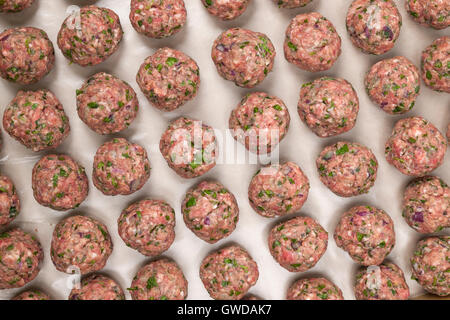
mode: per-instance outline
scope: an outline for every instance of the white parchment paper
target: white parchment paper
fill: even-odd
[[[69,5],[91,3],[94,1],[39,0],[30,9],[18,14],[0,15],[2,29],[14,26],[35,26],[45,30],[54,44],[56,51],[56,67],[42,82],[27,88],[47,88],[53,91],[61,101],[70,120],[71,134],[56,151],[69,154],[85,166],[90,184],[89,196],[77,210],[64,214],[39,205],[33,198],[31,184],[31,170],[41,156],[27,149],[3,132],[4,146],[1,156],[0,171],[12,178],[19,192],[22,207],[20,214],[13,224],[36,234],[43,246],[45,257],[41,271],[35,280],[22,289],[0,290],[0,299],[8,299],[28,287],[41,288],[56,299],[67,299],[70,290],[67,284],[68,275],[57,271],[50,260],[50,242],[55,224],[68,215],[79,212],[98,219],[106,224],[113,239],[114,249],[103,272],[117,280],[126,291],[138,269],[150,259],[125,246],[117,231],[117,220],[122,209],[133,202],[146,198],[164,199],[175,208],[177,221],[175,242],[165,255],[174,259],[181,267],[189,283],[188,299],[210,299],[198,275],[201,260],[211,251],[230,242],[238,243],[248,250],[259,265],[260,278],[250,292],[266,299],[284,299],[288,287],[296,278],[317,275],[326,276],[341,288],[346,299],[354,299],[353,288],[354,276],[358,267],[343,250],[337,248],[332,236],[340,216],[344,211],[357,204],[369,204],[384,209],[394,219],[397,242],[389,258],[402,268],[413,296],[422,293],[420,286],[410,279],[411,271],[409,260],[416,243],[422,236],[411,229],[401,217],[401,199],[404,187],[411,179],[403,175],[387,163],[384,156],[384,145],[396,121],[403,117],[419,115],[429,120],[443,133],[450,120],[450,98],[448,94],[434,92],[422,85],[421,93],[413,110],[405,116],[390,116],[371,103],[365,92],[363,82],[365,72],[378,60],[402,54],[419,66],[421,51],[437,37],[448,34],[448,30],[437,31],[420,26],[411,20],[404,7],[404,0],[396,1],[403,17],[403,26],[395,48],[388,53],[378,57],[364,54],[352,45],[346,32],[345,19],[350,0],[316,0],[306,7],[292,10],[281,10],[270,0],[253,0],[245,14],[232,22],[223,22],[208,14],[199,0],[185,0],[188,13],[188,22],[182,31],[169,39],[159,40],[149,39],[135,32],[128,19],[130,0],[97,0],[96,5],[109,7],[119,14],[125,33],[120,49],[104,63],[97,66],[84,68],[68,63],[56,45],[57,34]],[[260,217],[251,209],[247,197],[248,184],[259,165],[239,164],[219,165],[203,177],[192,180],[182,179],[169,169],[158,148],[159,140],[169,121],[183,115],[202,120],[222,132],[227,128],[229,115],[245,93],[262,90],[282,98],[288,107],[292,118],[290,129],[280,148],[280,159],[297,162],[309,178],[311,186],[309,198],[299,214],[309,215],[318,220],[329,233],[328,249],[317,265],[305,273],[290,273],[279,266],[269,253],[267,239],[270,228],[278,221]],[[112,136],[99,136],[88,128],[79,118],[76,111],[75,92],[89,76],[100,71],[109,72],[130,83],[137,92],[141,107],[137,118],[129,129],[118,135],[140,144],[147,149],[152,167],[151,177],[143,189],[131,196],[106,197],[93,186],[91,177],[93,158],[97,148]],[[140,63],[161,46],[169,46],[186,53],[196,60],[201,69],[201,82],[198,97],[173,113],[163,113],[152,107],[140,91],[135,79]],[[301,121],[296,111],[300,85],[323,75],[343,77],[354,85],[360,100],[360,111],[355,129],[336,138],[319,139]],[[264,82],[252,90],[239,88],[219,76],[210,57],[212,42],[224,29],[239,26],[267,34],[276,47],[277,55],[274,68]],[[208,244],[197,238],[184,224],[180,210],[181,202],[187,189],[203,178],[218,179],[236,196],[240,209],[240,221],[230,237],[214,245]],[[378,179],[369,194],[347,199],[336,196],[320,182],[315,166],[315,159],[323,147],[342,139],[359,142],[371,148],[379,161]],[[295,14],[318,10],[334,24],[342,39],[342,55],[331,70],[314,74],[299,70],[285,60],[283,52],[284,31]],[[20,87],[0,79],[0,103],[2,112]],[[448,153],[444,164],[433,173],[450,183],[450,163]]]

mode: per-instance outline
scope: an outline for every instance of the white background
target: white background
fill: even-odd
[[[66,285],[67,275],[56,270],[51,261],[49,252],[53,228],[57,222],[75,212],[81,213],[97,218],[106,224],[113,239],[114,249],[103,271],[118,281],[126,292],[138,268],[150,260],[124,245],[117,232],[117,219],[122,209],[133,202],[146,198],[164,199],[175,208],[177,221],[175,242],[165,255],[173,258],[181,267],[189,283],[188,299],[208,299],[209,295],[203,286],[198,275],[200,262],[210,251],[231,242],[238,243],[248,250],[259,265],[260,278],[250,292],[266,299],[284,299],[289,285],[299,277],[321,275],[326,276],[342,289],[346,299],[354,299],[352,287],[357,266],[344,251],[336,247],[332,235],[339,218],[344,211],[357,204],[370,204],[385,210],[394,219],[397,242],[389,258],[403,269],[413,296],[422,293],[421,288],[410,279],[411,269],[408,260],[420,235],[411,229],[401,217],[401,199],[403,190],[410,179],[385,162],[384,145],[396,120],[407,116],[420,115],[431,121],[443,133],[450,120],[448,94],[435,92],[422,85],[421,93],[413,110],[405,116],[392,116],[383,112],[369,100],[365,92],[363,82],[365,72],[377,61],[402,54],[419,66],[421,51],[436,38],[449,33],[419,26],[407,15],[403,1],[396,1],[403,17],[403,26],[395,48],[388,53],[379,57],[363,54],[351,44],[345,29],[345,18],[350,0],[316,0],[305,8],[280,10],[271,0],[253,0],[245,14],[234,21],[223,22],[208,14],[199,0],[185,0],[189,18],[183,30],[171,38],[162,40],[149,39],[135,32],[129,21],[129,0],[103,0],[95,2],[100,6],[109,7],[119,14],[125,32],[123,41],[118,51],[104,63],[94,67],[83,68],[67,62],[56,45],[57,33],[66,15],[66,6],[88,2],[61,0],[37,0],[33,7],[21,13],[0,15],[0,25],[4,28],[15,26],[35,26],[45,30],[55,45],[56,55],[56,67],[44,80],[30,88],[47,88],[53,91],[61,101],[70,120],[71,134],[56,151],[69,154],[85,166],[90,184],[89,196],[83,204],[74,212],[62,213],[38,205],[32,196],[31,179],[32,166],[43,155],[34,153],[3,133],[4,145],[0,170],[12,178],[19,192],[22,209],[13,225],[35,233],[43,246],[45,257],[41,272],[27,287],[41,288],[56,299],[67,299],[70,290]],[[289,272],[278,265],[268,252],[267,239],[270,228],[278,221],[260,217],[251,209],[247,197],[247,190],[251,177],[259,169],[257,165],[219,165],[200,179],[186,180],[178,177],[167,165],[159,151],[158,142],[169,121],[183,115],[202,120],[217,129],[226,130],[230,111],[237,105],[243,95],[254,90],[262,90],[280,97],[289,108],[292,120],[289,132],[281,144],[281,159],[294,161],[299,164],[309,178],[311,186],[309,198],[299,214],[310,215],[319,221],[329,233],[329,244],[326,253],[312,270],[298,274]],[[130,83],[138,94],[140,105],[138,117],[130,127],[120,135],[142,145],[147,149],[152,167],[151,178],[143,188],[131,196],[106,197],[93,186],[91,176],[93,159],[97,148],[112,136],[99,136],[82,123],[76,114],[75,92],[89,76],[99,71],[110,72]],[[141,63],[158,48],[164,46],[169,46],[187,53],[200,65],[201,82],[198,97],[173,113],[163,113],[151,106],[137,86],[135,76]],[[343,77],[354,85],[360,100],[360,110],[355,129],[338,137],[320,140],[301,121],[296,111],[300,85],[323,75]],[[267,34],[276,47],[277,55],[274,68],[264,82],[252,90],[239,88],[219,76],[210,57],[212,42],[224,29],[239,26]],[[179,206],[188,187],[205,178],[215,178],[235,193],[240,209],[240,220],[234,233],[228,238],[210,246],[198,238],[184,225]],[[359,142],[371,148],[379,161],[378,179],[369,194],[347,199],[338,197],[321,184],[315,166],[315,159],[323,147],[342,139]],[[342,39],[342,55],[331,70],[313,74],[296,68],[285,60],[283,52],[284,32],[290,21],[297,13],[319,11],[334,24]],[[0,79],[0,105],[3,110],[21,87]],[[444,164],[433,173],[450,183],[450,162],[447,154]],[[0,290],[0,298],[8,299],[24,289]]]

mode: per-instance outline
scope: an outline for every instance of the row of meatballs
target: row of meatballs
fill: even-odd
[[[401,269],[393,263],[383,260],[392,248],[394,237],[392,222],[384,211],[368,206],[357,206],[345,213],[335,232],[334,238],[339,246],[346,244],[350,250],[355,250],[353,258],[365,266],[357,273],[354,288],[355,297],[360,300],[393,300],[409,298],[409,289]],[[51,248],[51,258],[58,271],[72,273],[77,270],[86,277],[70,292],[69,299],[78,300],[125,300],[123,290],[112,278],[96,272],[104,267],[114,247],[105,225],[94,219],[82,216],[72,216],[58,223],[54,230]],[[221,300],[240,299],[260,299],[256,296],[246,295],[259,278],[258,266],[245,249],[238,245],[229,245],[207,255],[201,262],[199,274],[206,289],[212,298]],[[270,232],[268,243],[272,255],[281,265],[291,271],[304,271],[313,267],[327,249],[328,234],[314,219],[307,217],[296,217],[276,225]],[[1,234],[0,245],[2,260],[0,267],[0,285],[1,289],[22,287],[37,276],[44,253],[38,240],[28,233],[16,228]],[[188,293],[188,283],[180,267],[171,259],[159,258],[140,268],[127,289],[134,300],[184,300]],[[433,236],[419,241],[411,258],[412,278],[416,280],[428,291],[444,297],[450,293],[448,273],[450,252],[450,236]],[[289,287],[286,299],[303,300],[343,300],[342,291],[327,278],[300,278]],[[151,213],[154,219],[173,219],[173,210],[166,204],[159,201],[143,201],[133,208],[130,228],[136,229],[132,222],[148,219],[149,207],[158,207],[159,214]],[[372,231],[381,232],[388,243],[383,240],[368,252],[350,236],[353,226],[372,223]],[[51,298],[41,290],[31,289],[18,295],[13,299],[28,300],[45,300]],[[119,226],[125,221],[123,216],[130,213],[128,207],[119,218]],[[363,255],[373,262],[378,259],[378,264],[365,264],[362,260]],[[358,241],[371,235],[357,233]],[[167,223],[154,227],[163,230]],[[142,243],[146,240],[141,237],[138,242]],[[157,246],[158,242],[154,241],[153,245]],[[345,221],[353,223],[345,225]]]
[[[395,42],[400,31],[402,19],[394,1],[388,0],[379,1],[353,0],[347,14],[347,27],[355,45],[367,51],[376,50],[387,50],[394,45],[389,42]],[[135,30],[143,35],[153,38],[162,38],[170,36],[181,30],[186,22],[187,14],[183,0],[166,0],[157,4],[151,0],[131,0],[129,18]],[[449,13],[450,8],[448,3],[437,0],[406,0],[405,5],[408,12],[413,19],[421,25],[438,29],[444,29],[450,25]],[[250,0],[201,0],[209,13],[223,20],[232,20],[243,14],[249,5]],[[4,0],[0,5],[0,12],[19,12],[33,4],[35,0]],[[296,8],[305,6],[313,0],[272,0],[281,8]],[[380,19],[381,16],[386,22],[380,26],[373,18]]]
[[[116,51],[123,37],[123,32],[119,18],[112,10],[93,6],[86,6],[68,16],[59,31],[57,42],[62,52],[69,60],[82,66],[91,66],[101,63]],[[242,87],[252,88],[264,80],[273,67],[276,51],[270,39],[264,34],[240,28],[232,28],[222,33],[214,43],[211,54],[220,75]],[[329,70],[341,54],[341,39],[332,23],[318,12],[298,14],[290,23],[286,31],[284,51],[287,60],[302,69],[313,72]],[[51,71],[54,65],[54,48],[46,33],[40,29],[30,28],[11,28],[0,35],[0,47],[2,54],[0,61],[0,75],[5,79],[22,84],[36,83]],[[382,54],[392,49],[400,31],[401,17],[393,0],[357,0],[352,3],[347,16],[347,29],[354,44],[367,53]],[[438,39],[422,53],[422,77],[427,85],[434,90],[449,92],[448,73],[448,55],[449,41],[447,36]],[[137,1],[131,12],[141,15],[149,15],[146,9],[156,15],[145,19],[137,20],[138,31],[145,29],[148,22],[158,24],[157,32],[178,31],[181,25],[165,26],[164,19],[173,23],[179,16],[180,7],[184,8],[183,0],[176,0],[180,5],[173,5],[165,2],[158,4],[146,1]],[[188,80],[198,83],[189,77],[197,68],[195,63],[189,59],[189,63],[181,68],[185,83],[172,84],[172,88],[163,92],[156,92],[157,88],[149,88],[146,93],[149,98],[160,98],[153,102],[158,108],[168,111],[178,107],[194,96],[183,97],[185,90],[181,86],[189,86]],[[411,63],[403,61],[404,77],[395,80],[407,83],[412,92],[405,94],[413,100],[418,80],[417,71]],[[164,74],[148,77],[159,83]],[[389,68],[379,69],[389,77]],[[176,99],[166,106],[162,100]],[[409,110],[411,103],[405,104],[403,112]],[[447,27],[450,19],[447,12],[445,19]],[[393,74],[400,75],[402,70],[394,70]],[[165,11],[165,15],[158,16],[159,11]],[[180,68],[180,63],[174,63],[175,67]],[[136,28],[136,21],[132,18],[132,23]],[[170,90],[175,97],[166,94]],[[154,71],[157,64],[148,71]],[[403,83],[397,83],[401,88]]]
[[[421,232],[432,232],[449,226],[448,215],[448,189],[445,183],[439,179],[426,175],[443,163],[447,142],[435,127],[420,116],[399,120],[386,144],[386,159],[403,173],[420,177],[411,183],[410,199],[422,196],[426,198],[440,197],[442,204],[437,205],[424,201],[416,204],[412,203],[409,210],[405,210],[405,215],[412,226]],[[378,161],[370,149],[356,142],[339,141],[324,148],[315,161],[320,180],[333,192],[340,197],[350,197],[368,193],[375,183],[378,169]],[[122,138],[114,138],[99,147],[94,157],[92,178],[94,186],[106,195],[129,195],[141,189],[150,177],[151,165],[145,148]],[[160,142],[160,151],[170,167],[182,178],[192,178],[199,177],[215,167],[218,153],[213,129],[199,121],[181,117],[172,122],[162,136]],[[50,154],[41,158],[35,165],[32,172],[32,186],[35,199],[42,205],[56,210],[65,211],[76,208],[87,198],[89,189],[88,179],[83,166],[69,156],[62,154]],[[309,181],[298,165],[288,162],[281,165],[274,165],[261,168],[253,178],[249,188],[249,202],[257,213],[266,217],[281,216],[299,211],[308,197]],[[19,201],[12,181],[4,175],[1,181],[2,208],[0,216],[0,224],[5,225],[12,221],[19,212]],[[32,102],[25,109],[32,111]],[[44,123],[43,128],[49,128],[48,123]],[[410,221],[424,224],[416,225]]]
[[[149,0],[131,0],[131,8],[130,19],[137,31],[154,38],[169,36],[183,27],[186,21],[186,12],[183,0],[165,0],[165,4],[152,3],[148,6]],[[448,14],[449,8],[448,3],[437,0],[406,0],[405,5],[408,12],[414,20],[422,25],[438,29],[446,28],[450,23],[450,19]],[[205,7],[211,15],[215,16],[223,20],[231,20],[237,18],[245,12],[251,0],[201,0]],[[4,0],[0,5],[0,12],[19,12],[31,6],[36,0]],[[281,8],[286,8],[291,9],[305,6],[314,0],[271,0]],[[354,6],[363,3],[363,1],[355,2]],[[155,22],[154,17],[161,18]]]

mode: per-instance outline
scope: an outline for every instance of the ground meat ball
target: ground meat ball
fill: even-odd
[[[386,143],[385,150],[385,155],[388,162],[394,166],[401,172],[406,175],[415,176],[422,176],[429,173],[441,165],[447,148],[447,143],[444,137],[433,124],[421,117],[412,117],[399,120],[395,125],[392,134]]]
[[[244,144],[248,150],[260,154],[270,153],[286,135],[290,124],[290,113],[282,100],[276,97],[263,92],[254,92],[246,95],[232,112],[229,119],[229,127],[232,131],[233,137],[238,141]]]
[[[243,14],[247,8],[247,7],[251,0],[202,0],[204,5],[207,9],[209,13],[223,20],[231,20],[236,18]]]
[[[116,138],[103,144],[97,151],[94,159],[93,172],[93,183],[104,195],[128,195],[133,193],[142,188],[149,178],[151,169],[146,150],[142,146],[130,142],[123,138]]]
[[[69,156],[60,154],[53,154],[42,157],[35,165],[32,174],[32,182],[33,194],[37,202],[44,206],[49,207],[55,210],[64,211],[78,207],[84,201],[88,194],[89,189],[88,180],[84,168]]]
[[[443,0],[406,0],[405,2],[406,8],[408,12],[413,18],[416,22],[422,25],[431,27],[437,29],[444,29],[450,26],[450,2]]]
[[[256,284],[259,276],[258,266],[245,249],[237,245],[231,245],[210,254],[203,259],[200,268],[200,277],[207,291],[212,298],[218,300],[238,300],[245,296],[249,289]]]
[[[421,58],[421,68],[422,78],[426,85],[434,91],[450,93],[450,37],[444,36],[437,39],[423,51]]]
[[[110,134],[119,132],[127,128],[136,117],[139,107],[139,103],[135,92],[130,85],[114,76],[103,72],[91,76],[76,93],[77,97],[77,111],[80,119],[94,131],[100,134]]]
[[[300,98],[298,104],[298,112],[300,117],[311,130],[319,137],[329,137],[339,135],[352,129],[355,125],[359,109],[359,100],[356,92],[353,87],[348,81],[338,78],[323,77],[311,82],[305,83],[300,90]]]
[[[325,278],[306,278],[298,280],[292,284],[287,293],[287,300],[344,300],[341,290],[334,284],[330,281]]]
[[[79,273],[84,274],[100,270],[104,267],[112,251],[113,247],[110,236],[106,227],[104,224],[92,218],[76,215],[67,218],[58,223],[54,230],[51,245],[51,258],[57,270],[68,273],[74,272],[73,267],[79,268]]]
[[[51,91],[44,89],[33,91],[19,91],[15,97],[6,108],[3,115],[3,126],[10,136],[34,151],[39,151],[53,149],[59,146],[65,138],[69,135],[70,129],[69,121],[60,102],[57,98]]]
[[[450,122],[447,128],[447,134],[446,132],[447,140],[449,140],[450,141]]]
[[[12,300],[51,300],[50,296],[44,292],[34,289],[33,290],[29,290],[22,293],[18,295],[11,299]]]
[[[284,45],[284,51],[286,59],[291,63],[304,70],[312,72],[324,71],[330,69],[336,61],[341,53],[341,39],[332,23],[320,14],[321,13],[313,12],[312,13],[300,14],[295,17],[290,23],[286,31],[286,37]]]
[[[31,27],[21,27],[8,29],[0,34],[0,76],[9,81],[24,85],[32,84],[36,83],[44,77],[53,69],[55,61],[54,48],[46,32],[40,29]]]
[[[400,33],[402,22],[402,18],[394,1],[392,0],[354,0],[351,5],[348,11],[346,21],[347,30],[350,36],[352,43],[366,53],[379,55],[387,52],[392,49]]]
[[[314,0],[272,0],[281,8],[286,8],[291,9],[305,6]]]
[[[98,274],[92,274],[82,280],[81,285],[79,289],[75,288],[71,290],[68,300],[125,300],[125,296],[123,290],[117,282],[110,278],[106,276]]]
[[[296,217],[279,224],[272,228],[270,232],[268,242],[270,251],[275,260],[284,268],[291,272],[303,272],[315,266],[327,249],[328,238],[328,234],[322,226],[316,221],[309,217]]]
[[[270,165],[262,168],[254,175],[250,183],[248,191],[248,198],[253,209],[262,216],[270,218],[290,214],[299,211],[307,200],[310,187],[309,180],[298,165],[292,162],[287,162],[280,165]]]
[[[402,208],[402,215],[410,226],[417,231],[421,233],[430,233],[437,232],[445,228],[450,227],[450,189],[446,183],[437,177],[431,176],[418,178],[409,183],[404,193]]]
[[[211,127],[197,120],[189,119],[185,117],[181,117],[171,123],[162,136],[160,142],[160,151],[170,167],[180,176],[184,178],[194,178],[202,175],[209,171],[216,165],[217,147],[214,131]]]
[[[439,237],[430,237],[419,241],[415,251],[411,259],[412,271],[412,279],[416,280],[427,292],[441,296],[450,296],[450,236],[441,236]]]
[[[275,49],[271,41],[265,34],[240,28],[233,28],[223,32],[215,41],[212,48],[212,59],[216,66],[218,72],[224,79],[232,81],[238,86],[248,88],[254,87],[264,80],[268,73],[272,71],[276,54]]]
[[[320,180],[333,192],[337,195],[343,197],[348,197],[355,196],[369,192],[369,190],[374,184],[377,176],[378,162],[375,156],[370,149],[357,143],[349,142],[339,142],[326,147],[320,154],[316,161],[316,165],[320,176]]]
[[[19,198],[16,192],[15,186],[8,176],[0,175],[0,226],[4,226],[8,224],[14,220],[20,211],[20,203]]]
[[[335,230],[334,236],[337,246],[346,251],[354,261],[365,266],[374,265],[378,265],[382,263],[387,255],[391,252],[395,244],[395,234],[393,221],[387,213],[380,209],[369,206],[356,206],[343,214]]]
[[[182,271],[176,263],[167,259],[160,259],[146,265],[139,270],[137,274],[133,279],[131,286],[128,290],[130,291],[133,300],[182,300],[186,299],[188,291],[188,283]]]
[[[0,254],[1,258],[0,271],[0,289],[17,288],[22,287],[36,277],[40,269],[40,264],[43,259],[43,252],[40,243],[30,234],[18,228],[16,228],[0,234]]]
[[[91,66],[96,65],[104,61],[115,52],[118,48],[123,36],[123,32],[118,15],[112,10],[91,5],[82,7],[80,11],[72,14],[64,21],[58,34],[57,42],[59,47],[66,58],[73,62],[83,66]]]
[[[191,58],[182,52],[169,48],[165,47],[157,50],[153,55],[148,57],[141,66],[137,75],[136,80],[143,93],[152,104],[157,108],[164,111],[173,111],[194,98],[200,85],[200,72],[197,63]]]
[[[118,228],[119,234],[127,246],[132,248],[147,256],[156,256],[169,249],[175,238],[175,213],[173,208],[165,202],[160,200],[142,200],[131,205],[123,210],[118,220]]]
[[[131,0],[130,22],[136,31],[146,36],[153,38],[162,38],[170,36],[180,31],[186,22],[187,14],[183,0],[166,0],[162,1],[146,0]]]
[[[4,13],[5,12],[9,13],[12,12],[19,12],[31,6],[34,2],[34,0],[3,0],[1,1],[0,2],[0,12]]]
[[[365,84],[366,90],[371,100],[379,106],[384,111],[390,114],[402,114],[407,112],[412,109],[420,90],[420,78],[418,69],[407,58],[400,56],[380,61],[371,67],[365,78]]]
[[[203,181],[189,190],[186,194],[181,207],[185,224],[191,231],[201,239],[209,243],[215,243],[220,240],[229,236],[235,230],[239,217],[239,209],[235,198],[233,194],[221,184],[217,182],[207,181]]]
[[[392,263],[386,262],[379,266],[370,266],[365,268],[358,273],[356,277],[356,283],[354,289],[356,300],[407,300],[409,297],[409,288],[405,280],[402,270],[396,265]]]

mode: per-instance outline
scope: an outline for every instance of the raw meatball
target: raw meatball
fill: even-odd
[[[188,283],[182,271],[176,263],[164,258],[150,263],[141,268],[133,279],[130,290],[131,295],[133,300],[185,300],[188,292]]]
[[[418,242],[416,249],[411,259],[412,271],[412,279],[416,280],[427,292],[441,296],[446,296],[450,295],[450,236],[442,236],[438,237],[432,237],[426,238]]]
[[[309,217],[296,217],[279,224],[272,228],[270,232],[268,242],[270,251],[275,260],[284,268],[291,272],[303,272],[315,266],[327,249],[328,239],[328,234],[322,226],[316,221]]]
[[[422,78],[426,85],[434,91],[450,93],[450,37],[444,36],[437,39],[423,51],[421,58],[421,66]]]
[[[96,65],[104,61],[115,52],[118,48],[123,36],[123,32],[118,15],[110,9],[89,5],[81,8],[79,12],[76,12],[67,17],[62,25],[57,38],[58,45],[65,57],[71,61],[82,66],[91,66]]]
[[[40,29],[32,27],[21,27],[8,29],[0,34],[0,76],[5,79],[23,85],[27,85],[36,83],[44,77],[53,69],[55,62],[54,47],[46,32]]]
[[[175,213],[173,208],[165,202],[160,200],[143,200],[130,205],[123,211],[118,219],[118,228],[119,234],[126,245],[134,249],[147,256],[156,256],[169,249],[173,242],[175,237]]]
[[[339,78],[322,77],[311,82],[304,84],[300,91],[300,98],[298,104],[298,112],[300,117],[311,130],[318,136],[324,138],[339,135],[352,129],[355,125],[359,109],[359,100],[356,92],[351,84],[346,80]]]
[[[306,278],[295,281],[288,290],[287,295],[287,300],[344,300],[341,289],[340,289],[334,284],[330,281],[325,278]]]
[[[399,36],[402,23],[402,18],[394,0],[354,0],[351,5],[348,11],[346,21],[346,26],[351,40],[354,45],[359,48],[365,53],[378,55],[386,53],[394,47],[395,42]]]
[[[146,0],[131,0],[131,9],[129,17],[132,25],[136,31],[148,37],[155,38],[162,38],[170,36],[180,31],[186,22],[187,14],[183,0],[166,0],[162,1]]]
[[[215,243],[220,240],[229,236],[235,230],[239,217],[239,207],[233,194],[221,184],[217,182],[207,181],[203,181],[189,190],[186,194],[181,206],[181,210],[185,224],[191,231],[201,239],[209,243]]]
[[[248,191],[248,198],[253,209],[262,216],[271,218],[274,217],[287,215],[299,211],[307,200],[310,187],[309,180],[298,165],[292,162],[287,162],[280,165],[270,165],[262,168],[254,175],[250,183]]]
[[[298,15],[291,21],[286,31],[286,38],[284,44],[284,51],[286,59],[301,69],[312,72],[324,71],[331,68],[341,54],[341,39],[332,23],[318,12],[313,12]]]
[[[43,253],[41,245],[35,237],[28,233],[18,228],[16,228],[0,234],[0,254],[1,258],[0,269],[0,289],[18,288],[23,286],[34,279],[39,272],[41,263],[43,259]]]
[[[8,176],[0,175],[0,226],[4,226],[8,224],[14,220],[20,211],[20,203],[19,198],[16,192],[15,186]]]
[[[68,300],[125,300],[125,296],[123,290],[117,282],[110,278],[106,276],[99,274],[91,274],[82,280],[79,289],[75,288],[71,290]]]
[[[47,294],[39,290],[33,289],[32,290],[28,290],[18,295],[11,299],[12,300],[51,300],[50,296]]]
[[[375,103],[384,111],[390,114],[402,114],[407,112],[412,109],[420,90],[420,78],[418,69],[407,58],[400,56],[393,58],[382,60],[371,67],[365,78],[365,84],[366,90],[371,100]]]
[[[170,167],[180,176],[184,178],[194,178],[202,175],[209,171],[216,165],[217,147],[214,131],[211,127],[197,120],[190,119],[185,117],[181,117],[171,123],[162,136],[160,142],[160,151]]]
[[[402,208],[402,215],[410,226],[417,231],[421,233],[431,233],[440,231],[445,228],[450,227],[450,189],[446,183],[437,177],[431,176],[418,178],[409,183],[404,193]]]
[[[447,128],[447,134],[446,132],[447,140],[449,140],[450,141],[450,122]]]
[[[286,8],[291,9],[305,6],[314,0],[271,0],[274,2],[281,8]]]
[[[153,55],[148,57],[141,66],[137,75],[136,80],[140,88],[149,101],[157,108],[163,111],[173,111],[194,98],[200,85],[200,74],[198,64],[183,52],[165,47],[157,50]]]
[[[39,151],[53,149],[59,146],[65,138],[69,135],[70,129],[69,121],[60,102],[57,98],[51,91],[44,89],[33,91],[19,91],[15,97],[6,108],[3,115],[3,126],[10,136],[34,151]]]
[[[408,285],[405,280],[402,270],[396,265],[392,263],[386,262],[379,266],[370,266],[365,268],[358,273],[356,277],[356,283],[354,289],[356,300],[407,300],[410,294]]]
[[[406,0],[405,2],[406,8],[408,12],[413,18],[419,24],[437,29],[444,29],[450,26],[450,3],[446,0]]]
[[[62,272],[71,273],[75,271],[73,268],[78,268],[80,274],[85,274],[99,270],[103,268],[112,252],[113,246],[111,238],[105,225],[95,219],[78,215],[67,218],[58,223],[54,230],[51,245],[51,258],[57,270]]]
[[[94,131],[100,134],[110,134],[119,132],[127,128],[136,117],[139,107],[139,103],[135,92],[130,85],[114,76],[103,72],[91,76],[76,93],[77,97],[77,111],[80,119]]]
[[[200,277],[207,291],[212,298],[218,300],[239,300],[246,295],[249,289],[256,284],[259,276],[258,266],[245,249],[237,245],[231,245],[210,254],[203,259],[200,268]]]
[[[369,192],[369,189],[373,186],[377,176],[378,162],[375,156],[370,149],[360,144],[352,142],[338,142],[324,148],[317,159],[316,164],[322,183],[326,185],[329,189],[337,195],[343,197],[348,197],[355,196]]]
[[[388,214],[380,209],[369,206],[356,206],[344,213],[339,222],[335,230],[334,236],[337,246],[346,251],[354,261],[364,266],[377,265],[381,264],[385,258],[392,250],[395,244],[395,238],[394,223]]]
[[[146,150],[142,146],[130,142],[123,138],[116,138],[103,144],[97,151],[94,159],[93,172],[93,183],[104,195],[128,195],[133,193],[142,188],[149,178],[151,169]]]
[[[236,18],[243,14],[247,8],[247,7],[251,0],[202,0],[205,7],[209,13],[223,20],[231,20]]]
[[[447,148],[447,143],[444,137],[433,124],[421,117],[412,117],[399,120],[395,125],[392,134],[386,143],[385,150],[385,155],[388,162],[394,166],[401,172],[406,175],[415,176],[422,176],[429,173],[441,165]]]
[[[19,12],[31,6],[34,2],[34,0],[2,0],[0,3],[0,12],[4,13],[7,12],[7,13],[14,12]]]
[[[241,28],[233,28],[225,31],[215,40],[212,49],[212,59],[216,66],[218,72],[224,79],[232,81],[238,86],[248,88],[254,87],[264,80],[268,73],[272,71],[276,54],[275,49],[271,41],[265,34]]]
[[[33,194],[37,202],[44,206],[49,207],[55,210],[66,211],[78,207],[87,197],[89,189],[88,180],[84,168],[69,156],[60,154],[53,154],[44,156],[35,165],[32,172],[32,182]]]
[[[284,137],[289,129],[290,121],[290,115],[288,110],[283,101],[276,97],[263,92],[254,92],[246,95],[232,112],[229,119],[229,127],[232,131],[233,138],[244,144],[247,149],[255,153],[260,154],[270,153]]]

